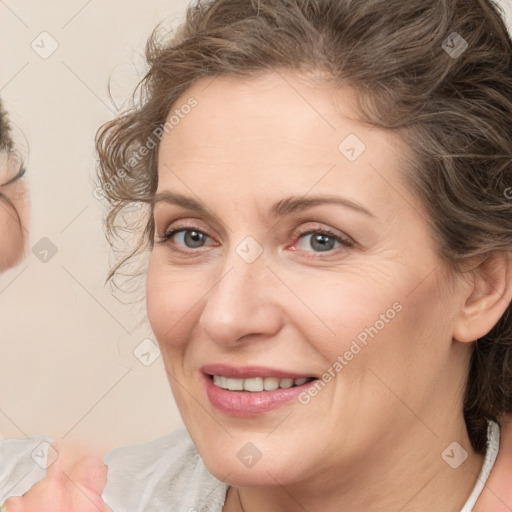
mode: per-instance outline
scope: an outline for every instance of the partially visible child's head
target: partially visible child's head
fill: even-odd
[[[28,202],[26,186],[22,178],[25,171],[20,156],[15,152],[8,117],[0,102],[0,273],[16,265],[23,258],[27,231],[26,222],[28,211]]]

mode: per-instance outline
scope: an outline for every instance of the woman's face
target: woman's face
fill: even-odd
[[[382,458],[400,454],[413,435],[419,451],[413,456],[429,455],[434,442],[443,450],[453,439],[441,438],[446,424],[462,428],[461,397],[467,365],[467,347],[452,340],[453,327],[462,304],[458,278],[451,279],[436,253],[423,209],[402,179],[406,150],[395,135],[358,122],[350,106],[354,92],[300,80],[292,74],[272,73],[257,79],[223,77],[197,83],[178,100],[171,114],[195,98],[195,108],[182,108],[179,122],[161,139],[158,194],[154,212],[157,236],[147,275],[147,305],[150,322],[161,348],[169,380],[184,421],[197,448],[211,472],[234,485],[280,485],[310,481],[321,474],[323,485],[332,477],[377,469]]]
[[[0,191],[12,204],[0,197],[0,273],[17,264],[23,256],[27,234],[26,230],[28,214],[28,199],[26,186],[23,179],[19,178],[20,168],[20,162],[15,156],[10,156],[6,153],[0,154]]]

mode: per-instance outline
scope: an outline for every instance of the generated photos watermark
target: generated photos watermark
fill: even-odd
[[[98,186],[93,191],[93,196],[100,201],[105,199],[107,194],[114,190],[120,181],[130,175],[131,170],[135,168],[149,153],[157,147],[162,138],[165,133],[170,133],[198,104],[197,98],[191,97],[183,104],[179,108],[175,108],[165,123],[158,126],[146,139],[145,143],[139,146],[131,155],[124,167],[117,169],[115,175],[105,182],[102,187]]]
[[[402,311],[403,307],[401,303],[397,301],[389,308],[384,313],[380,314],[378,319],[370,326],[362,330],[352,341],[348,349],[334,361],[330,367],[322,374],[321,378],[315,381],[304,391],[297,397],[301,404],[306,405],[310,403],[312,398],[318,395],[325,387],[331,381],[367,346],[369,341],[374,338]]]

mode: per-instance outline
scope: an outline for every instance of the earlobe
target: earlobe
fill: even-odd
[[[512,258],[510,253],[502,252],[492,254],[479,264],[471,271],[472,277],[471,281],[468,285],[468,293],[464,304],[458,316],[454,329],[453,338],[458,341],[466,343],[475,341],[484,336],[493,328],[509,306],[512,298]]]

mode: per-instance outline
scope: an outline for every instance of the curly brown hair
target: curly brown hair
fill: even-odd
[[[358,105],[361,119],[385,129],[397,131],[416,156],[411,170],[404,171],[411,187],[425,205],[439,253],[455,271],[469,258],[512,250],[512,210],[507,191],[512,185],[512,43],[498,6],[485,0],[200,0],[188,8],[185,22],[172,34],[163,37],[158,28],[151,35],[145,52],[149,69],[136,91],[133,107],[100,129],[96,141],[99,158],[98,181],[110,206],[105,229],[111,243],[115,243],[125,207],[137,203],[145,207],[144,230],[132,253],[111,270],[109,280],[130,257],[153,246],[154,227],[151,211],[158,182],[157,162],[158,144],[150,151],[142,151],[161,129],[180,96],[199,79],[221,75],[254,76],[280,68],[321,78],[333,84],[352,86],[358,93]],[[485,453],[488,419],[499,421],[501,415],[512,412],[512,315],[510,307],[490,333],[475,342],[466,387],[464,415],[472,446],[478,453]]]

